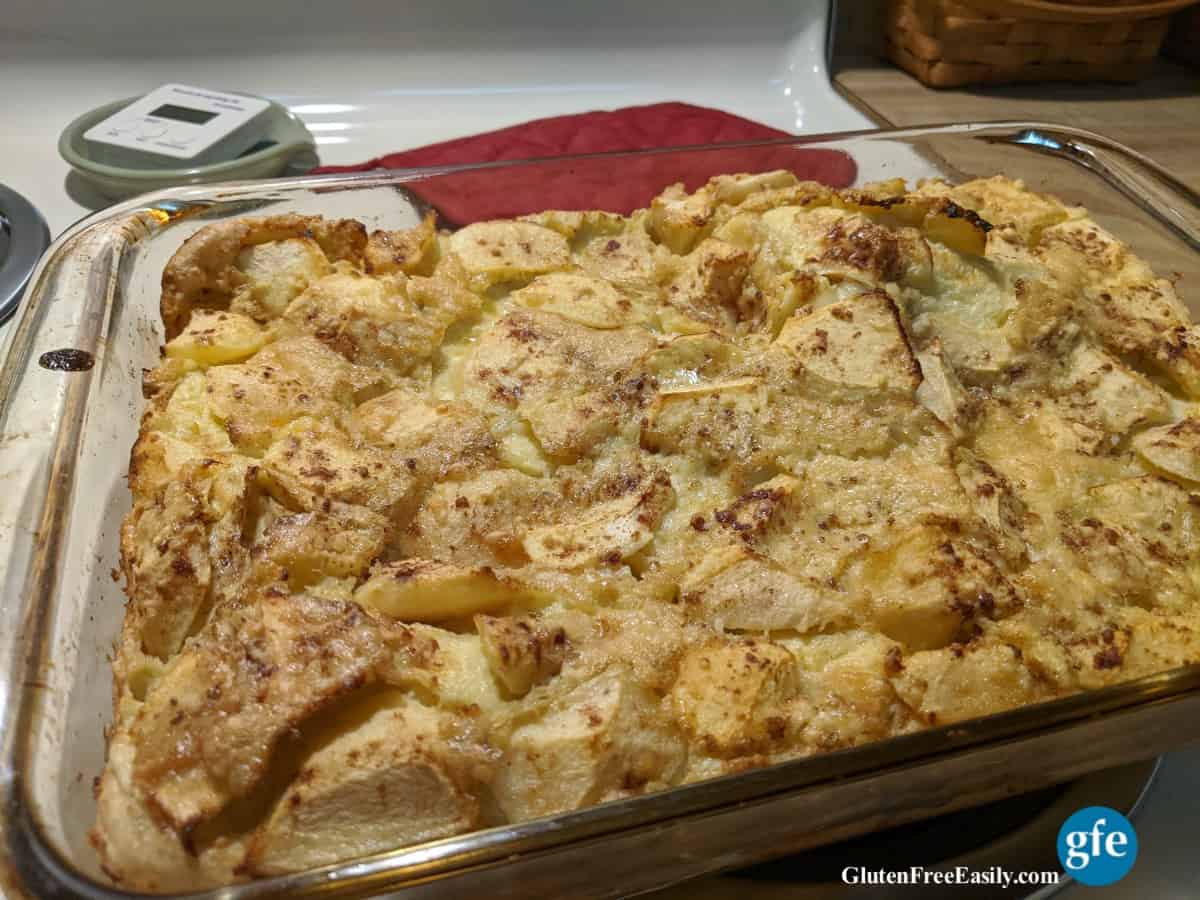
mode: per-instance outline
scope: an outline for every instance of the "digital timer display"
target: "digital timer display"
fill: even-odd
[[[160,87],[122,106],[86,130],[83,136],[92,158],[106,165],[137,170],[167,168],[183,163],[191,167],[215,164],[236,159],[269,137],[272,123],[272,102],[264,98],[172,83]]]
[[[194,109],[171,104],[163,104],[149,111],[148,115],[183,122],[195,124],[205,124],[217,116],[217,112]]]

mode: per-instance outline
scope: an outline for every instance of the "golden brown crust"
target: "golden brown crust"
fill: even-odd
[[[133,505],[120,535],[129,606],[114,667],[114,721],[92,837],[106,872],[132,889],[189,890],[291,871],[863,743],[1084,690],[1199,659],[1200,341],[1172,289],[1086,214],[1003,178],[908,188],[898,180],[841,192],[770,173],[719,177],[691,195],[676,185],[632,217],[555,211],[438,234],[431,217],[408,231],[366,233],[359,223],[290,215],[209,225],[186,242],[163,274],[164,361],[145,377],[146,410],[129,465]]]
[[[361,264],[367,240],[365,226],[354,220],[327,220],[322,217],[287,214],[272,217],[236,219],[204,227],[186,241],[168,263],[163,272],[160,311],[168,341],[183,331],[194,309],[226,309],[236,291],[245,284],[246,278],[236,265],[238,255],[248,247],[293,238],[312,238],[330,262],[341,260],[356,264]]]
[[[368,274],[379,275],[397,271],[413,274],[428,275],[432,269],[437,251],[436,228],[436,215],[430,211],[416,228],[394,231],[375,230],[370,234],[363,252],[364,269]]]

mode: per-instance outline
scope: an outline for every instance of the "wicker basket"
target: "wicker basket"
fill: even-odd
[[[1135,4],[1094,0],[1090,3],[1028,0],[889,0],[886,21],[886,48],[891,60],[926,84],[935,87],[1026,81],[1134,81],[1141,77],[1158,52],[1173,12],[1197,0],[1172,0]]]

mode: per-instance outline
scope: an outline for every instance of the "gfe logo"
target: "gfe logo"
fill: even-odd
[[[1058,857],[1066,873],[1084,885],[1093,886],[1109,885],[1123,878],[1132,868],[1138,852],[1138,840],[1131,823],[1120,813],[1108,807],[1092,806],[1078,811],[1070,816],[1061,827],[1057,842]]]

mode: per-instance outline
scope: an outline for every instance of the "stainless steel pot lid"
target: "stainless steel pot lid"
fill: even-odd
[[[42,254],[50,243],[49,229],[41,215],[24,197],[0,183],[0,324],[8,319],[16,310],[27,282]]]

